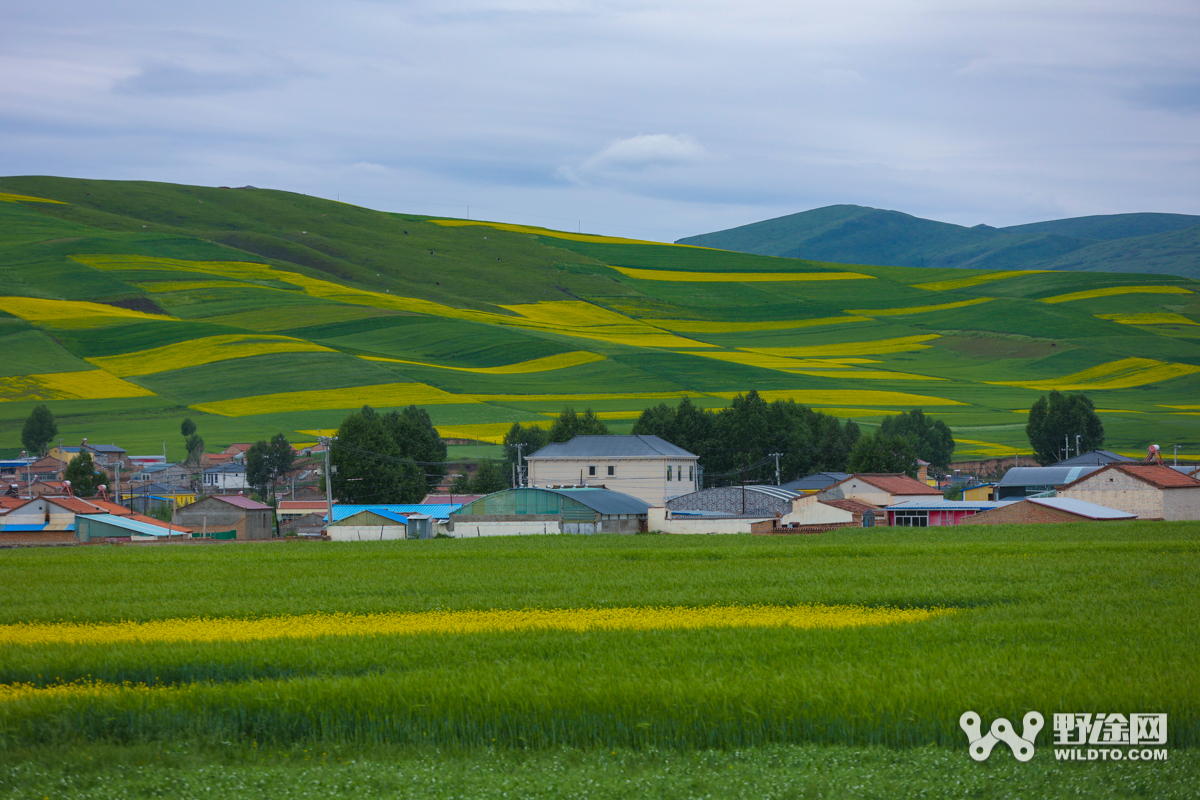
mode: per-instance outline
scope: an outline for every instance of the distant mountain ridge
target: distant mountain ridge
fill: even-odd
[[[678,240],[682,244],[700,245],[754,254],[802,258],[821,261],[892,266],[1010,270],[1019,269],[1156,273],[1200,278],[1200,216],[1163,213],[1138,213],[1070,218],[999,228],[982,225],[968,227],[924,219],[900,212],[852,205],[835,205]]]

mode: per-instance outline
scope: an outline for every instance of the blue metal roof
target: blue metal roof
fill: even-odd
[[[372,514],[382,518],[396,522],[403,525],[407,525],[408,519],[404,516],[384,509],[368,508],[347,516],[338,518],[334,524],[350,520],[359,514]],[[337,516],[337,511],[335,506],[335,516]]]
[[[335,504],[333,508],[335,522],[365,510],[371,511],[382,516],[384,511],[389,512],[394,515],[424,514],[439,520],[446,520],[452,512],[461,508],[462,504],[432,504],[428,505],[414,504],[387,504],[375,505]],[[324,514],[322,521],[328,522],[328,514]]]
[[[154,525],[125,517],[109,514],[98,514],[94,515],[78,515],[76,517],[95,521],[142,535],[160,536],[177,535],[184,535],[185,533],[180,526],[170,530],[164,526]]]

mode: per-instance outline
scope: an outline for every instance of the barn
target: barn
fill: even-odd
[[[464,505],[450,515],[447,532],[457,538],[483,536],[563,533],[585,534],[602,533],[638,533],[646,530],[649,504],[633,496],[606,489],[592,488],[545,489],[541,488],[514,488],[487,495]]]

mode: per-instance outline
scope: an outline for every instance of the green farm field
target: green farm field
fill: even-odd
[[[0,558],[0,796],[147,797],[174,784],[177,796],[224,796],[261,786],[263,796],[295,796],[306,786],[327,797],[369,791],[392,796],[618,796],[622,788],[669,797],[912,796],[1189,796],[1200,777],[1200,678],[1195,674],[1200,523],[1119,523],[987,528],[845,530],[809,537],[557,536],[339,544],[323,543],[8,551]],[[1056,761],[1050,745],[1054,713],[1168,713],[1168,761],[1149,764]],[[970,760],[958,719],[968,709],[988,720],[1039,711],[1047,718],[1032,762],[1021,765],[1002,745],[980,765]],[[831,607],[831,626],[749,625],[747,615],[806,607]],[[423,633],[378,627],[398,614],[421,615]],[[525,628],[508,623],[556,608],[559,623]],[[585,613],[630,625],[571,627]],[[659,624],[665,609],[697,621],[690,625]],[[471,630],[453,627],[478,611],[486,623]],[[879,615],[870,624],[850,624],[865,612]]]
[[[565,406],[596,409],[615,432],[627,432],[641,408],[689,396],[700,407],[720,407],[750,389],[874,426],[884,416],[919,407],[946,420],[958,437],[956,460],[1028,453],[1022,422],[1029,405],[1051,388],[1086,392],[1100,410],[1110,450],[1141,455],[1149,443],[1182,445],[1181,456],[1200,451],[1200,282],[1177,276],[1115,273],[1038,273],[845,265],[559,232],[516,225],[391,214],[278,191],[29,177],[0,180],[0,268],[0,456],[18,453],[21,423],[39,402],[50,405],[64,440],[113,441],[132,451],[182,456],[178,425],[185,416],[195,420],[210,449],[284,433],[294,442],[334,429],[349,411],[366,403],[383,408],[421,404],[447,437],[497,441],[511,422],[546,421]]]

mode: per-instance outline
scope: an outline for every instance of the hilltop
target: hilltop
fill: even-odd
[[[792,257],[802,257],[841,263],[946,268],[1096,271],[1171,274],[1200,279],[1200,216],[1156,213],[1139,213],[1071,218],[1000,228],[983,225],[967,227],[924,219],[899,212],[849,205],[835,205],[678,240],[683,243],[765,255]]]
[[[19,451],[20,424],[39,401],[51,406],[65,440],[115,441],[135,452],[180,454],[179,421],[191,416],[211,449],[283,432],[294,442],[311,441],[365,403],[382,408],[422,404],[445,437],[497,441],[513,422],[547,421],[566,406],[594,408],[615,432],[626,432],[644,407],[689,396],[701,407],[720,407],[753,388],[770,400],[787,398],[869,427],[886,415],[918,407],[945,420],[960,438],[956,458],[1007,456],[1024,449],[1024,410],[1049,388],[1087,391],[1102,411],[1112,449],[1140,453],[1148,441],[1200,445],[1200,303],[1195,280],[1179,276],[858,266],[614,238],[487,222],[395,214],[274,190],[26,177],[0,181],[0,453]]]

